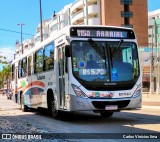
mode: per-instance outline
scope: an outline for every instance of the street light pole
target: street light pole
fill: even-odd
[[[20,31],[21,35],[21,39],[22,49],[22,55],[23,53],[23,46],[22,42],[23,38],[22,40],[22,33],[23,35],[22,31],[22,27],[26,24],[21,23],[20,24],[16,24],[21,27],[21,33]]]
[[[43,33],[42,28],[43,30],[42,25],[42,11],[41,0],[39,0],[40,8],[40,23],[41,35],[41,43],[43,40]]]

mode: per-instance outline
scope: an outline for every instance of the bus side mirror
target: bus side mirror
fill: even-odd
[[[65,47],[65,55],[66,57],[70,57],[71,56],[70,51],[70,47],[71,46],[67,45]]]

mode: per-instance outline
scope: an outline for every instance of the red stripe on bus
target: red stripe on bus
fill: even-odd
[[[34,81],[36,82],[32,82],[25,87],[23,88],[22,86],[18,88],[18,91],[22,90],[22,92],[23,92],[30,87],[33,86],[37,85],[38,86],[45,87],[45,84],[43,82],[39,81]]]

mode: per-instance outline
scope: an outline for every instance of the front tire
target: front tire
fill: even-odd
[[[101,117],[105,118],[109,118],[112,117],[113,113],[114,112],[102,111],[104,112],[100,112]]]
[[[57,110],[56,109],[56,105],[54,97],[52,97],[50,98],[49,107],[49,111],[52,117],[55,118],[59,118],[60,114],[61,113]]]

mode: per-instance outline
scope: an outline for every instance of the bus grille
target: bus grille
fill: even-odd
[[[125,100],[121,101],[92,101],[93,106],[98,109],[106,109],[104,108],[108,105],[117,105],[119,109],[120,108],[123,108],[127,106],[130,102],[130,100]]]

